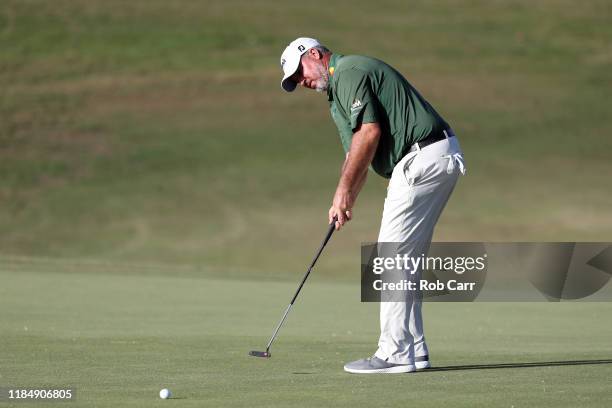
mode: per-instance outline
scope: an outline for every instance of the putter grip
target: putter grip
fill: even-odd
[[[313,263],[313,265],[323,249],[331,237],[335,229],[335,224],[337,221],[337,216],[334,216],[331,223],[329,225],[328,231],[326,236],[322,244],[318,254]]]

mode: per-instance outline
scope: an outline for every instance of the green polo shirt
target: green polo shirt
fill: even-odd
[[[438,134],[450,127],[447,123],[404,77],[392,67],[379,60],[365,56],[332,54],[329,64],[329,79],[328,95],[331,115],[338,129],[344,150],[349,151],[354,131],[364,123],[378,122],[383,132],[377,150],[371,164],[373,171],[386,178],[390,178],[394,167],[408,152],[411,146],[432,134]]]

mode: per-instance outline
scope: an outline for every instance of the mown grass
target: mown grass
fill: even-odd
[[[525,406],[558,407],[605,407],[611,396],[607,382],[612,370],[609,317],[610,303],[472,303],[462,304],[426,303],[424,309],[428,341],[435,370],[423,373],[387,376],[348,375],[341,370],[345,362],[373,354],[378,334],[378,305],[359,303],[359,285],[329,281],[316,273],[305,288],[272,349],[272,359],[264,360],[246,356],[249,350],[263,348],[296,283],[261,280],[266,271],[251,270],[254,279],[211,279],[206,272],[179,268],[50,260],[0,259],[0,264],[0,310],[4,311],[0,320],[0,384],[10,387],[77,387],[75,406],[105,406],[148,407],[171,403],[183,407],[208,405],[229,406],[401,406],[418,403],[422,407]],[[163,401],[158,398],[160,388],[170,388],[177,400]],[[321,270],[327,269],[331,255],[321,259]]]

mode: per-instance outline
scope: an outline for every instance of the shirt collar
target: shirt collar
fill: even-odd
[[[332,92],[333,84],[333,78],[336,68],[337,65],[339,61],[342,57],[342,55],[340,54],[333,53],[330,58],[328,66],[328,69],[329,79],[327,92],[328,96],[328,100],[331,101],[333,100]]]

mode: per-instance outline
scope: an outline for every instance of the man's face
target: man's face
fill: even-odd
[[[302,55],[298,69],[295,74],[291,77],[296,83],[304,87],[316,90],[320,92],[326,91],[328,87],[329,76],[321,58],[320,59],[320,54],[310,52],[314,50],[308,50],[310,51]]]

